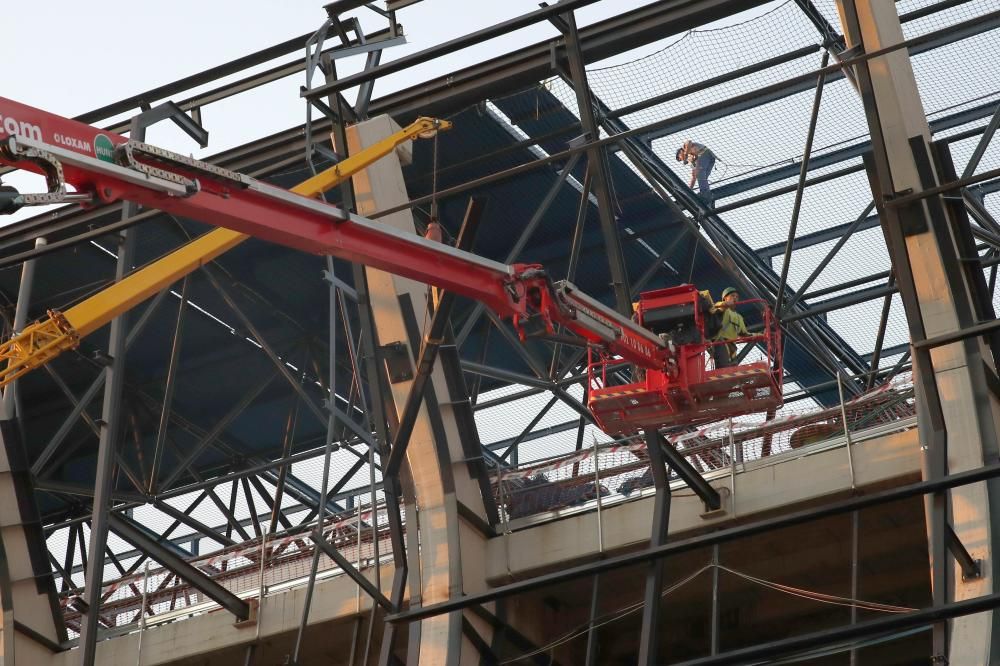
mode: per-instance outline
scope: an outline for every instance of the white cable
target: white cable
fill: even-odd
[[[663,591],[660,598],[665,597],[713,567],[717,568],[752,582],[786,594],[819,602],[843,606],[856,606],[865,610],[893,613],[904,613],[918,610],[918,609],[825,594],[785,585],[746,574],[722,565],[709,563]],[[499,662],[501,665],[514,663],[555,648],[588,633],[592,630],[621,619],[644,607],[644,602],[640,601],[624,607],[602,617],[601,621],[596,622],[591,626],[589,622],[576,627],[566,634],[543,646],[514,658]]]
[[[499,662],[501,665],[514,663],[549,650],[588,633],[591,629],[591,624],[587,622],[578,626],[554,641],[533,651],[526,653],[514,658]],[[608,619],[594,623],[592,628],[595,629],[620,619],[640,609],[645,605],[643,600],[612,612]],[[661,592],[661,597],[664,597],[690,582],[712,567],[712,564],[707,564],[701,568]]]
[[[903,613],[916,611],[916,608],[898,606],[826,594],[789,586],[759,578],[731,569],[722,565],[716,565],[719,569],[750,581],[790,595],[797,596],[835,605],[850,606],[856,605],[864,609],[892,613]]]

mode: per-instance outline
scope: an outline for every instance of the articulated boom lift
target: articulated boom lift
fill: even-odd
[[[568,282],[552,282],[540,265],[499,263],[397,230],[337,208],[314,198],[406,142],[451,127],[449,122],[423,118],[394,135],[289,190],[0,97],[0,163],[46,175],[49,193],[25,194],[0,187],[0,212],[11,212],[24,205],[73,201],[88,207],[125,200],[220,227],[139,270],[99,294],[25,329],[0,347],[0,358],[8,362],[0,372],[0,387],[74,346],[86,335],[251,236],[315,254],[328,255],[395,273],[480,301],[513,323],[522,337],[553,335],[559,325],[583,338],[591,349],[589,404],[598,423],[609,433],[631,432],[644,427],[697,422],[761,410],[781,404],[781,362],[777,328],[764,305],[765,334],[745,339],[766,348],[763,362],[711,371],[703,365],[708,342],[697,290],[688,285],[641,295],[638,324],[582,293]],[[623,361],[645,370],[643,379],[623,386],[610,384],[609,364]],[[640,324],[657,320],[657,334]]]
[[[738,339],[741,343],[759,345],[764,354],[754,361],[723,368],[712,368],[707,361],[709,349],[727,342],[708,340],[708,317],[711,306],[693,285],[680,286],[641,293],[636,309],[637,319],[643,327],[656,332],[667,342],[670,353],[664,367],[647,367],[633,383],[612,385],[608,381],[609,368],[617,362],[610,352],[597,346],[589,349],[588,379],[589,383],[588,405],[600,427],[607,432],[616,434],[633,432],[651,424],[692,426],[701,423],[778,407],[782,402],[782,372],[780,329],[765,302],[760,299],[744,301],[738,305],[756,307],[761,312],[763,332]]]

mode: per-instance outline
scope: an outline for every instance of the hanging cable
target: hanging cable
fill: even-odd
[[[620,619],[639,610],[644,606],[644,602],[640,601],[599,617],[595,621],[593,625],[589,622],[578,626],[554,641],[546,645],[514,658],[499,662],[501,665],[514,663],[547,651],[588,633],[591,628],[595,629]],[[661,592],[661,597],[665,597],[693,580],[712,567],[711,563],[707,564],[691,574]]]
[[[861,609],[889,613],[904,613],[916,611],[916,608],[893,605],[825,594],[781,584],[759,578],[734,570],[722,565],[716,565],[721,570],[746,580],[783,593],[824,603],[843,606],[856,606]]]
[[[438,196],[437,198],[438,178],[439,132],[434,134],[433,141],[432,174],[431,207],[429,224],[439,223]]]
[[[693,580],[706,571],[715,567],[753,583],[787,594],[823,603],[846,606],[856,605],[860,609],[889,613],[904,613],[919,610],[915,608],[880,603],[826,594],[785,585],[750,575],[722,565],[709,563],[661,592],[661,598],[665,597]],[[586,634],[592,629],[589,620],[549,643],[525,654],[500,662],[500,664],[511,664],[550,650]],[[639,610],[644,606],[644,602],[640,601],[623,607],[597,618],[592,626],[595,629],[623,618]]]

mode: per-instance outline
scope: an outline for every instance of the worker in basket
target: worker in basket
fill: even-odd
[[[733,365],[737,351],[737,345],[732,341],[744,336],[749,336],[743,316],[736,311],[735,307],[740,299],[737,289],[733,287],[728,287],[722,291],[722,300],[716,303],[713,309],[713,314],[719,315],[720,330],[710,339],[721,343],[712,346],[712,353],[716,370]]]

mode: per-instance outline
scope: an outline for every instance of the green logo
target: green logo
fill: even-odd
[[[94,140],[94,150],[98,159],[108,162],[115,162],[114,152],[115,146],[111,139],[107,136],[99,133]]]

